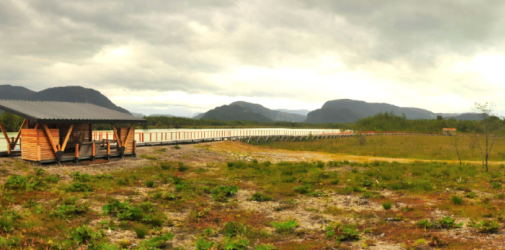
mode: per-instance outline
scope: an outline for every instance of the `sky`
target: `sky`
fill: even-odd
[[[389,103],[403,107],[415,107],[447,113],[472,111],[474,103],[492,102],[496,105],[495,113],[505,116],[505,1],[433,0],[420,1],[346,0],[248,0],[138,1],[90,0],[86,1],[24,0],[0,0],[0,84],[23,86],[36,91],[52,87],[77,85],[98,90],[118,105],[136,113],[188,116],[239,100],[257,103],[273,109],[318,109],[327,100],[348,99]]]

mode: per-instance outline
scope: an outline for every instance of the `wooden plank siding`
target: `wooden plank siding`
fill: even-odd
[[[127,136],[129,128],[118,128],[119,132],[118,131],[118,136],[119,136],[122,142],[124,142],[128,141],[127,145],[126,143],[125,154],[129,154],[133,153],[133,148],[134,148],[133,144],[135,132],[135,131],[134,127],[130,133],[129,138],[127,138],[127,140],[122,139],[125,138]]]
[[[22,140],[21,147],[21,158],[25,160],[33,161],[48,160],[52,160],[56,159],[54,151],[50,141],[47,137],[43,129],[21,129],[21,136]],[[49,129],[51,135],[56,142],[60,140],[59,133],[59,129]],[[39,159],[38,152],[38,147],[40,147],[40,157]]]

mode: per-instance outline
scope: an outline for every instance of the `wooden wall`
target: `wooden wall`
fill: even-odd
[[[67,143],[67,148],[75,146],[75,144],[79,144],[82,142],[89,142],[91,141],[90,134],[90,124],[75,124],[73,128],[72,132]],[[70,126],[70,124],[60,124],[56,126],[60,130],[59,134],[60,138],[59,144],[62,145]],[[55,143],[59,143],[56,140]]]
[[[55,152],[54,154],[53,148],[43,129],[21,129],[21,136],[22,140],[21,147],[21,155],[22,159],[31,161],[52,160],[56,159]],[[55,143],[59,143],[59,129],[49,129],[50,132]],[[38,145],[40,148],[40,157],[39,159],[38,152]]]
[[[129,139],[128,137],[127,139],[128,143],[125,149],[125,153],[133,153],[133,144],[135,132],[135,130],[133,127],[132,130],[130,133]],[[125,138],[127,135],[129,128],[118,128],[118,135],[121,139],[121,141],[125,141],[122,139]]]

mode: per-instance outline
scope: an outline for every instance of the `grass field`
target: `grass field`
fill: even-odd
[[[2,184],[0,200],[0,249],[95,249],[106,250],[129,249],[221,249],[226,250],[257,249],[439,249],[503,249],[505,240],[502,229],[505,218],[504,165],[492,165],[489,172],[484,172],[479,165],[466,164],[462,165],[442,162],[417,162],[407,163],[372,161],[354,162],[343,160],[320,161],[315,154],[311,160],[277,161],[285,152],[268,149],[271,158],[252,158],[256,152],[265,148],[234,142],[220,142],[210,144],[139,148],[139,158],[85,166],[48,166],[40,168],[17,159],[0,159],[0,180]],[[301,147],[314,147],[314,142],[287,143]],[[392,137],[400,140],[394,145],[403,145],[408,138]],[[426,137],[438,143],[441,137]],[[369,141],[365,147],[370,147],[374,143]]]
[[[311,151],[364,156],[377,156],[397,158],[402,158],[432,160],[458,160],[455,148],[452,141],[455,137],[435,136],[426,136],[409,135],[405,136],[375,136],[367,137],[365,145],[360,145],[356,138],[342,138],[307,141],[299,142],[301,141],[291,142],[287,141],[279,142],[271,142],[259,145],[271,148],[284,149],[300,151]],[[471,137],[459,137],[458,147],[463,161],[481,161],[482,157],[481,153],[476,143],[478,141]],[[505,161],[505,138],[498,138],[490,155],[490,161]],[[481,145],[485,145],[484,138],[480,138]]]

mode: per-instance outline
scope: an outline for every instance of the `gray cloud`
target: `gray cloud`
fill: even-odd
[[[329,92],[319,89],[308,90],[271,83],[273,91],[257,88],[249,80],[229,76],[244,68],[260,68],[272,70],[287,68],[311,69],[321,64],[321,58],[330,54],[343,67],[332,72],[337,74],[348,71],[365,72],[372,78],[389,80],[396,83],[384,87],[390,88],[403,86],[408,91],[435,89],[442,91],[454,91],[466,99],[475,94],[490,95],[488,88],[476,85],[480,78],[446,72],[441,61],[450,57],[469,60],[479,53],[494,50],[500,53],[504,52],[504,1],[464,1],[456,0],[434,1],[371,1],[296,0],[260,1],[205,0],[193,1],[70,1],[0,0],[0,76],[0,84],[22,85],[37,90],[46,87],[77,84],[94,88],[117,87],[136,90],[181,91],[194,94],[209,93],[226,96],[242,96],[300,98],[308,102],[314,102],[330,96]],[[135,52],[123,61],[109,61],[105,56],[106,52],[123,47]],[[345,83],[336,82],[332,86],[342,89]],[[307,86],[319,85],[307,80]],[[452,88],[457,83],[459,90]],[[333,98],[345,97],[340,94]]]

